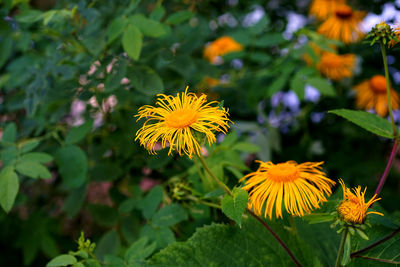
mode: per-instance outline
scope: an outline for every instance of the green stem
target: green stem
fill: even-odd
[[[386,49],[384,44],[382,42],[380,45],[383,59],[385,75],[386,83],[386,89],[387,93],[388,105],[389,113],[393,129],[393,133],[396,139],[397,135],[397,129],[394,120],[393,116],[391,103],[390,88],[389,74],[387,60],[386,53]]]
[[[228,195],[233,196],[232,192],[231,191],[228,187],[228,186],[215,176],[208,166],[203,156],[202,155],[198,155],[198,157],[201,163],[206,171],[219,186],[225,191]]]
[[[346,225],[342,233],[342,236],[338,252],[336,260],[335,267],[340,267],[341,265],[341,260],[343,255],[344,247],[348,231],[348,227]]]
[[[221,206],[215,203],[202,200],[197,198],[193,196],[188,196],[187,199],[194,201],[194,202],[203,204],[213,208],[220,209],[221,209]]]

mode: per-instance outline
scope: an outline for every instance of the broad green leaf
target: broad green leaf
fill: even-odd
[[[285,42],[286,42],[281,33],[269,33],[271,34],[266,34],[261,36],[260,38],[256,38],[255,43],[254,41],[254,46],[261,47],[269,47],[275,45],[279,45]]]
[[[186,212],[182,207],[181,205],[175,203],[164,207],[155,213],[153,217],[152,218],[152,224],[155,226],[163,227],[167,227],[172,226],[182,221],[187,220],[188,216]]]
[[[28,153],[21,156],[20,161],[32,161],[40,163],[45,163],[49,162],[53,160],[53,157],[50,155],[46,153],[40,152],[30,152],[32,153]]]
[[[293,262],[287,254],[279,244],[265,228],[253,218],[244,219],[242,228],[219,224],[213,224],[199,228],[194,235],[185,242],[177,242],[172,244],[165,249],[154,255],[148,262],[148,266],[175,266],[173,267],[188,266],[194,267],[201,266],[295,266]],[[273,223],[269,220],[267,223],[273,228],[292,250],[300,262],[305,266],[321,266],[306,243],[300,241],[293,235],[287,231],[282,227],[282,223]]]
[[[143,35],[155,38],[160,37],[166,34],[166,31],[164,27],[160,22],[147,18],[141,14],[135,14],[135,15],[128,19],[132,26],[133,25],[137,27],[143,34]]]
[[[87,169],[88,164],[86,154],[79,147],[75,146],[67,146],[61,148],[56,152],[55,156],[55,160],[59,168],[59,171],[63,180],[64,185],[69,189],[76,188],[82,185],[86,181]]]
[[[164,90],[164,85],[162,80],[158,74],[153,70],[149,68],[135,68],[134,71],[133,76],[131,80],[134,87],[137,90],[144,94],[149,95],[155,95],[163,92]]]
[[[13,205],[19,189],[19,182],[18,177],[14,170],[11,166],[7,166],[2,169],[0,173],[0,204],[4,210],[8,213],[11,209]]]
[[[0,68],[4,65],[10,56],[13,48],[13,40],[10,36],[0,41]]]
[[[180,11],[172,14],[166,19],[165,23],[174,25],[175,24],[179,24],[186,21],[187,20],[191,19],[194,15],[191,11],[187,10],[183,11]]]
[[[143,36],[139,29],[137,27],[133,25],[129,25],[123,34],[122,40],[122,44],[125,51],[132,59],[137,60],[139,59],[142,47],[142,44]]]
[[[90,131],[93,127],[93,122],[92,120],[88,120],[83,124],[77,127],[71,128],[67,134],[65,139],[65,143],[68,144],[73,144],[77,143],[83,139]]]
[[[150,244],[148,244],[149,241],[147,237],[142,237],[131,245],[127,250],[125,254],[125,260],[127,261],[129,265],[131,265],[135,263],[135,261],[141,261],[145,259],[153,253],[156,248],[156,243],[154,242]]]
[[[123,31],[127,24],[127,20],[121,17],[118,17],[114,19],[108,27],[106,32],[107,38],[107,44],[108,44],[112,43],[115,39],[121,35]]]
[[[82,186],[70,192],[64,203],[63,209],[66,213],[69,218],[72,218],[76,216],[80,210],[84,202],[86,194],[86,185],[82,185]]]
[[[10,165],[15,163],[18,158],[19,154],[18,149],[17,150],[16,146],[10,146],[5,149],[1,150],[1,160],[4,165]]]
[[[250,153],[254,153],[259,151],[260,149],[259,147],[250,143],[242,142],[240,142],[236,144],[232,147],[232,150],[237,150]]]
[[[160,21],[164,16],[166,12],[165,8],[161,5],[157,5],[151,13],[149,17],[151,18],[149,19],[152,19],[156,21]]]
[[[141,199],[137,205],[142,212],[145,218],[150,219],[153,215],[157,209],[161,202],[163,196],[162,187],[160,186],[156,186],[148,192],[146,196],[142,199]]]
[[[140,236],[144,237],[148,237],[151,241],[155,241],[157,245],[157,249],[160,249],[165,247],[174,242],[175,242],[175,236],[173,232],[167,227],[153,227],[152,225],[146,224],[148,225],[143,226],[140,231]]]
[[[328,111],[328,113],[332,113],[340,116],[361,127],[368,131],[380,136],[392,139],[393,138],[393,131],[392,126],[390,122],[374,114],[362,111],[358,111],[343,109],[337,109],[335,110]]]
[[[1,140],[5,142],[9,142],[12,143],[16,141],[17,133],[17,129],[15,123],[8,123],[3,132],[2,138]]]
[[[126,262],[122,259],[116,256],[110,255],[105,255],[103,262],[104,266],[107,267],[126,267]],[[85,267],[84,265],[81,267]]]
[[[30,9],[32,10],[27,10],[17,15],[15,18],[18,22],[23,23],[33,23],[42,19],[43,17],[43,12],[36,10]]]
[[[47,263],[46,267],[53,267],[68,266],[72,265],[76,263],[77,263],[77,259],[74,256],[65,254],[64,255],[60,255],[53,259],[49,262]]]
[[[35,161],[31,161],[21,160],[16,164],[16,170],[21,174],[35,179],[40,178],[47,179],[51,178],[51,174],[46,167],[39,163]]]
[[[319,90],[322,95],[329,96],[335,96],[336,94],[336,93],[333,87],[326,79],[319,77],[313,77],[309,79],[307,79],[307,83]]]
[[[36,148],[40,143],[40,141],[33,139],[29,140],[27,140],[20,143],[19,144],[20,149],[20,153],[25,153],[30,151]]]
[[[116,254],[120,246],[120,241],[117,232],[114,230],[110,230],[103,235],[98,243],[97,243],[95,251],[95,255],[101,260],[103,260],[104,256],[108,254]]]
[[[247,206],[248,199],[248,195],[247,191],[244,190],[239,188],[234,188],[232,192],[234,196],[225,195],[221,203],[223,213],[233,220],[241,227],[242,216]]]
[[[344,245],[344,249],[342,257],[342,265],[347,265],[350,260],[351,248],[351,234],[348,232],[347,232],[345,241]]]

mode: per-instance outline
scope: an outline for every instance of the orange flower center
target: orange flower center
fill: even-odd
[[[267,173],[268,177],[276,182],[288,182],[293,181],[299,178],[299,172],[296,166],[292,164],[288,163],[282,163],[271,166]]]
[[[382,75],[376,75],[372,77],[369,82],[370,86],[374,92],[379,93],[386,93],[386,80],[384,76]]]
[[[366,213],[365,211],[359,203],[358,201],[346,200],[347,201],[343,201],[338,207],[337,210],[340,217],[341,218],[346,222],[355,224],[359,224],[363,223],[366,217]]]
[[[352,8],[350,6],[344,5],[338,6],[335,12],[335,14],[338,18],[345,19],[350,18],[352,16],[353,12]]]
[[[170,127],[180,129],[187,127],[191,125],[196,122],[198,118],[198,114],[195,110],[189,109],[177,109],[170,113],[168,117],[166,117],[165,122],[168,127]]]

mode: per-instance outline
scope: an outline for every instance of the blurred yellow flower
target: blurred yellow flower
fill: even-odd
[[[343,189],[343,200],[337,208],[337,213],[338,211],[339,218],[348,223],[355,224],[363,224],[368,214],[377,214],[383,216],[383,214],[378,212],[371,211],[367,212],[368,208],[375,202],[382,198],[375,198],[378,196],[374,195],[366,204],[365,201],[365,197],[366,187],[362,193],[361,191],[361,187],[354,188],[352,193],[350,189],[346,187],[342,179],[340,179],[339,182]]]
[[[386,81],[384,75],[374,75],[371,79],[364,81],[353,88],[357,92],[356,99],[356,104],[359,108],[368,110],[374,108],[378,115],[385,117],[388,111],[388,104],[386,92]],[[397,92],[390,87],[391,97],[391,104],[393,109],[399,109],[399,97]]]
[[[218,62],[218,57],[219,57],[232,52],[238,52],[243,50],[243,46],[237,42],[232,38],[228,36],[222,36],[206,46],[204,50],[203,55],[209,62],[214,64]]]
[[[196,137],[206,138],[209,144],[213,143],[217,140],[213,131],[227,133],[229,126],[228,112],[222,107],[217,106],[219,102],[213,101],[206,104],[207,96],[203,94],[198,96],[192,93],[187,93],[187,87],[185,91],[175,96],[159,94],[156,103],[157,107],[147,105],[140,107],[137,116],[138,120],[145,118],[146,120],[143,126],[137,131],[135,141],[139,140],[141,145],[143,145],[151,154],[155,154],[155,145],[159,140],[163,149],[169,144],[169,154],[176,150],[179,155],[187,154],[191,159],[193,154],[201,155],[202,148]]]
[[[297,216],[303,216],[315,208],[319,208],[321,203],[327,201],[325,194],[328,196],[332,193],[330,188],[336,183],[325,176],[327,175],[321,170],[323,162],[309,162],[298,164],[294,161],[288,161],[284,163],[274,164],[271,162],[264,162],[258,161],[260,165],[257,171],[244,176],[240,181],[246,180],[243,189],[249,192],[249,208],[253,209],[255,214],[262,215],[262,211],[265,203],[264,217],[272,218],[274,207],[277,218],[282,217],[282,205],[283,203],[288,213]]]
[[[388,45],[390,46],[388,47],[392,47],[397,44],[400,40],[400,26],[397,26],[394,30],[394,34],[397,40],[398,41],[394,40],[389,41]]]
[[[317,65],[317,69],[325,76],[334,80],[340,80],[344,78],[348,78],[353,76],[353,72],[355,64],[355,54],[350,54],[338,55],[334,53],[328,52],[323,52],[321,57]]]
[[[322,20],[326,20],[329,16],[333,14],[337,7],[338,6],[346,3],[346,1],[344,0],[314,0],[311,4],[309,14],[314,15],[317,19]]]
[[[366,13],[361,11],[354,11],[350,6],[346,5],[339,5],[335,10],[334,14],[327,19],[318,29],[318,33],[322,34],[331,39],[340,40],[345,43],[351,43],[358,42],[364,35],[359,28],[359,24],[362,20]]]

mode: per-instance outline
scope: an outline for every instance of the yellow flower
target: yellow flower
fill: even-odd
[[[344,0],[314,0],[311,5],[310,8],[310,14],[315,16],[316,18],[320,20],[324,20],[328,18],[329,16],[333,14],[337,7],[338,6],[346,3],[346,1]]]
[[[211,88],[219,85],[220,84],[220,80],[210,77],[205,77],[205,79],[204,79],[206,84],[210,87],[211,87]]]
[[[354,188],[352,193],[350,189],[345,187],[345,184],[341,178],[339,181],[343,189],[343,201],[339,205],[337,209],[338,214],[340,218],[344,221],[348,223],[355,224],[363,224],[368,214],[377,214],[383,216],[383,214],[378,212],[371,211],[367,212],[368,208],[375,202],[382,198],[375,198],[378,196],[374,195],[366,204],[365,201],[365,197],[366,187],[362,193],[361,191],[361,187]]]
[[[397,44],[400,40],[400,26],[397,26],[394,30],[394,34],[396,39],[397,39],[397,41],[395,40],[390,40],[388,44],[390,48],[391,47],[392,47]]]
[[[262,211],[265,203],[265,208],[264,217],[272,218],[273,210],[275,206],[276,218],[282,217],[282,202],[288,213],[297,216],[304,216],[305,213],[309,213],[315,208],[320,208],[319,204],[327,200],[324,194],[328,195],[332,194],[331,189],[335,182],[326,177],[325,173],[321,171],[323,162],[309,162],[298,164],[293,161],[288,161],[284,163],[274,164],[271,162],[266,162],[256,161],[261,164],[257,171],[244,176],[240,181],[247,180],[242,188],[249,192],[249,208],[253,208],[254,212],[258,215],[262,215]]]
[[[344,5],[339,5],[335,10],[334,14],[327,19],[318,29],[318,33],[322,34],[329,38],[342,41],[345,43],[351,43],[358,42],[364,35],[359,28],[359,24],[365,15],[367,13],[360,11],[354,11],[350,6]]]
[[[321,57],[317,65],[317,69],[325,76],[334,80],[340,80],[344,78],[352,77],[355,64],[355,54],[350,54],[338,55],[334,53],[328,52],[323,52]]]
[[[243,51],[243,46],[237,42],[232,38],[228,36],[224,36],[219,38],[213,42],[207,45],[204,50],[203,55],[209,62],[214,64],[218,62],[218,57],[233,52]]]
[[[228,112],[223,108],[217,106],[218,102],[215,101],[207,103],[207,96],[203,94],[198,96],[192,93],[187,93],[187,87],[185,92],[174,96],[159,94],[156,103],[157,107],[147,105],[140,107],[137,116],[139,120],[146,117],[146,121],[136,134],[135,142],[137,139],[151,154],[155,154],[155,144],[161,140],[162,149],[169,145],[169,155],[175,149],[179,155],[187,154],[191,159],[193,154],[201,155],[201,146],[194,136],[203,135],[207,140],[209,145],[215,142],[216,138],[213,131],[226,133],[229,127]]]
[[[383,117],[387,115],[388,110],[386,90],[386,81],[384,76],[380,75],[375,75],[370,79],[362,82],[353,88],[357,91],[356,100],[356,104],[359,108],[364,109],[375,109],[378,115]],[[391,96],[391,104],[393,109],[399,109],[399,97],[396,91],[390,88]]]

